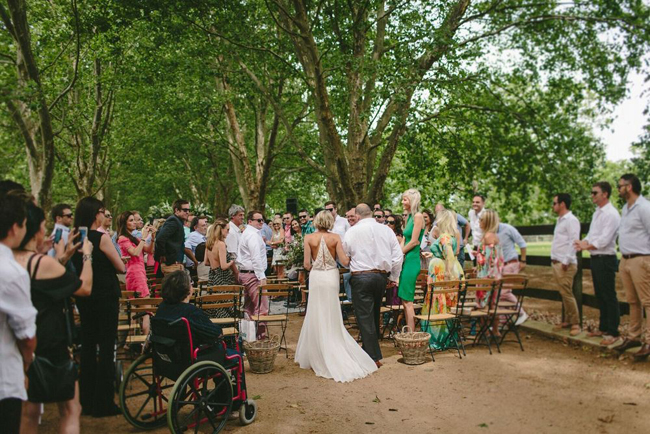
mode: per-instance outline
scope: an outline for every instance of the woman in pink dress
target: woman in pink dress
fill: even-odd
[[[132,231],[136,229],[136,223],[134,213],[125,210],[118,218],[118,237],[117,242],[120,247],[121,253],[123,258],[128,257],[126,264],[126,291],[136,291],[139,298],[147,298],[150,294],[149,288],[147,282],[145,265],[144,260],[144,252],[152,253],[153,249],[153,244],[147,245],[146,240],[150,232],[149,224],[145,226],[142,231],[142,239],[138,239],[132,235]],[[143,331],[146,335],[149,330],[149,325],[148,316],[143,317]]]

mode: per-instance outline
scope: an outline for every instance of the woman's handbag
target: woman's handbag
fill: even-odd
[[[27,373],[28,379],[28,398],[31,403],[47,403],[68,401],[74,398],[78,369],[72,357],[72,333],[70,321],[68,304],[70,300],[65,300],[64,314],[66,319],[66,325],[68,348],[70,352],[70,358],[57,364],[53,363],[47,358],[40,356],[35,357]]]

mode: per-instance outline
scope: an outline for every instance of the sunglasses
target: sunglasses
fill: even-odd
[[[72,218],[73,217],[73,213],[68,213],[70,214],[63,214],[62,217]]]
[[[374,218],[377,219],[383,218],[383,216],[381,215],[375,215]]]
[[[107,213],[104,214],[106,218],[112,218],[112,215],[110,214],[105,214]]]
[[[261,218],[259,219],[252,219],[252,221],[255,221],[259,223],[263,223],[264,221],[265,220]]]
[[[190,208],[181,208],[181,211],[186,212],[190,212]]]
[[[334,209],[335,208],[325,208],[325,210],[332,212]]]
[[[389,225],[395,225],[395,220],[388,220],[385,222]]]
[[[309,216],[305,215],[300,215],[299,218],[301,219],[305,219]]]
[[[591,191],[591,195],[594,196],[600,193],[597,191]]]

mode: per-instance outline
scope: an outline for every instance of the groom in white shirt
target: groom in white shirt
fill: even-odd
[[[351,258],[350,264],[351,276],[350,281],[352,288],[352,300],[363,343],[363,348],[376,363],[378,367],[381,366],[382,353],[379,345],[380,327],[380,313],[381,303],[388,279],[397,282],[400,274],[403,258],[403,254],[394,232],[387,226],[377,223],[373,217],[372,211],[369,205],[362,203],[356,206],[357,223],[346,232],[343,245],[346,252]]]

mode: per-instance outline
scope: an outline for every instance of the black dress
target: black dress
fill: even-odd
[[[80,397],[83,413],[98,417],[108,416],[118,414],[118,409],[114,402],[115,384],[115,347],[117,335],[120,290],[119,283],[114,266],[100,248],[100,240],[104,234],[95,230],[88,230],[88,239],[93,245],[92,259],[93,279],[92,293],[89,297],[77,298],[77,305],[79,310],[81,322],[81,340],[82,344],[80,370]],[[73,258],[76,269],[80,272],[82,268],[82,255],[78,252]]]
[[[233,272],[231,268],[223,270],[218,264],[216,268],[210,268],[209,272],[208,281],[208,286],[227,285],[234,285],[236,284]],[[212,318],[230,318],[234,316],[234,308],[218,308],[216,309],[209,309],[205,312]],[[233,253],[227,251],[226,258],[226,262],[231,262],[234,258]]]
[[[82,283],[73,271],[66,271],[61,277],[46,279],[35,279],[43,255],[34,254],[30,257],[27,263],[27,270],[30,276],[31,284],[31,300],[38,312],[36,321],[37,331],[36,336],[37,340],[36,355],[43,357],[56,364],[71,358],[68,349],[68,333],[65,314],[67,303],[69,306],[69,299],[80,287]]]

